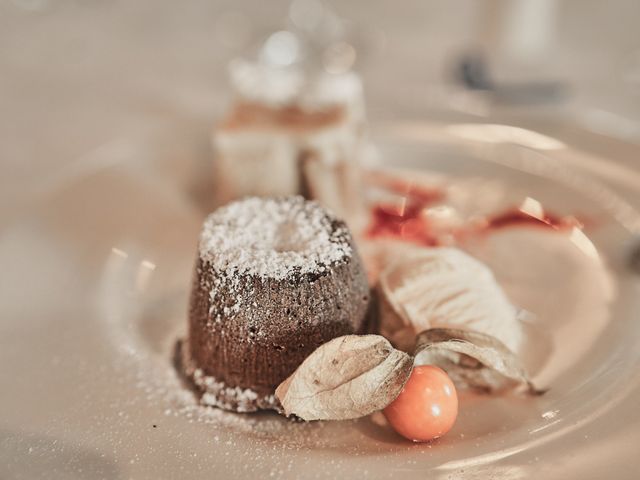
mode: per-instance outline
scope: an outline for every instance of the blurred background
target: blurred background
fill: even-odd
[[[268,2],[197,0],[174,2],[159,0],[0,0],[0,221],[12,218],[33,194],[45,188],[68,168],[79,168],[98,152],[118,153],[122,139],[140,136],[154,129],[175,129],[190,137],[188,149],[175,154],[187,157],[195,151],[203,156],[209,149],[209,131],[230,100],[226,66],[231,59],[254,49],[275,31],[292,28],[316,28],[320,17],[335,36],[364,81],[368,112],[372,124],[424,118],[448,121],[507,123],[536,129],[573,146],[631,166],[638,161],[640,133],[640,3],[636,0],[537,0],[363,1],[273,0]]]

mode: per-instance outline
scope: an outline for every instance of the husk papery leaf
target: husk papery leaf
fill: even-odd
[[[377,292],[380,299],[380,332],[398,348],[409,352],[413,349],[418,332],[431,328],[457,328],[483,332],[498,338],[515,351],[519,351],[523,338],[522,322],[517,308],[510,303],[488,267],[457,248],[430,248],[409,258],[401,258],[382,271],[378,279]]]
[[[318,347],[296,370],[293,374],[278,386],[275,393],[281,403],[286,415],[295,415],[305,420],[343,420],[362,417],[384,408],[399,395],[411,372],[413,365],[413,358],[407,354],[392,347],[388,340],[379,335],[347,335],[332,340]]]
[[[546,393],[533,385],[527,373],[517,356],[511,351],[499,340],[487,334],[466,330],[443,328],[435,328],[423,331],[418,335],[415,350],[415,365],[431,364],[439,366],[448,373],[456,384],[492,392],[522,388],[529,394],[537,395]]]

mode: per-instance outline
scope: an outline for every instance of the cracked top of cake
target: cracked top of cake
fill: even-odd
[[[218,209],[206,219],[200,236],[199,253],[201,258],[219,271],[233,272],[280,280],[295,274],[322,273],[332,264],[350,258],[352,254],[351,237],[345,224],[315,202],[306,200],[299,196],[291,197],[265,198],[252,197],[231,203]]]

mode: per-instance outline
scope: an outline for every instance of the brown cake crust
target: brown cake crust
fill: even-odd
[[[252,273],[241,273],[233,268],[218,268],[201,253],[196,262],[190,301],[188,341],[182,346],[180,359],[185,373],[200,391],[204,403],[235,411],[251,411],[268,408],[278,409],[278,403],[273,394],[277,386],[292,373],[306,357],[320,345],[335,337],[363,331],[366,327],[371,295],[361,261],[345,224],[327,213],[327,224],[334,240],[349,246],[349,254],[336,261],[310,272],[292,271],[283,278],[273,278]]]

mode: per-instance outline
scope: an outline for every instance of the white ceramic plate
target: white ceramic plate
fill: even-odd
[[[459,420],[451,433],[434,444],[411,444],[394,435],[379,414],[354,422],[292,423],[273,414],[237,415],[196,406],[190,393],[180,386],[171,367],[171,351],[184,326],[187,296],[198,231],[209,204],[206,173],[181,169],[166,133],[130,144],[129,155],[119,162],[109,150],[94,165],[61,178],[12,224],[3,226],[0,242],[0,443],[0,478],[397,478],[530,478],[586,478],[617,469],[617,478],[633,478],[639,466],[633,439],[638,430],[640,327],[637,318],[639,281],[626,262],[640,221],[632,208],[595,181],[566,168],[558,159],[564,147],[510,130],[474,137],[474,130],[433,126],[390,129],[381,144],[381,155],[401,166],[435,171],[466,194],[469,208],[513,204],[528,196],[559,213],[576,213],[588,219],[585,238],[577,241],[530,229],[503,231],[474,249],[491,266],[513,300],[537,315],[539,336],[530,340],[546,352],[534,366],[537,380],[552,388],[545,396],[531,400],[515,397],[469,397],[462,401]]]

